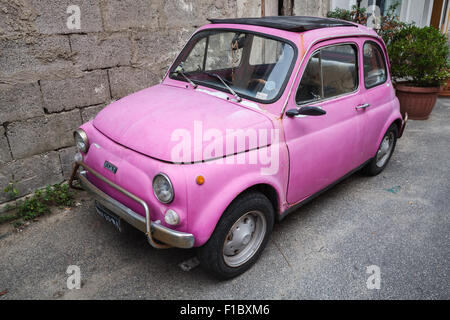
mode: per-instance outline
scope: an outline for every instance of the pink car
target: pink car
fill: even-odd
[[[370,175],[376,175],[386,167],[407,120],[402,118],[389,73],[389,64],[384,43],[374,31],[360,25],[333,19],[306,17],[267,17],[263,18],[215,19],[195,32],[177,58],[160,84],[140,91],[113,103],[101,111],[94,120],[83,124],[74,134],[78,151],[70,185],[75,177],[95,198],[97,212],[120,229],[124,221],[145,233],[151,245],[157,248],[198,248],[198,257],[204,266],[218,276],[228,278],[241,274],[254,264],[267,243],[274,223],[357,170],[362,169]]]

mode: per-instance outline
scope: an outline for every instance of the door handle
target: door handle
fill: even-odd
[[[356,108],[356,110],[363,109],[370,107],[370,104],[368,103],[364,103],[366,104],[363,104],[356,106],[355,110]]]

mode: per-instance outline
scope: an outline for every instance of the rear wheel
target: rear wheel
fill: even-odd
[[[392,124],[387,131],[384,136],[380,144],[376,154],[366,166],[363,170],[366,174],[373,176],[377,175],[383,171],[387,165],[392,155],[395,148],[398,134],[398,129],[396,125]]]
[[[227,209],[218,223],[214,232],[206,244],[199,249],[199,256],[202,266],[220,278],[231,278],[243,273],[251,267],[257,260],[266,245],[273,227],[274,219],[274,211],[271,202],[262,194],[258,192],[251,192],[238,197]]]

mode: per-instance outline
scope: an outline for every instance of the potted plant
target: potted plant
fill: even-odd
[[[449,50],[446,37],[433,27],[426,27],[420,28],[416,26],[407,26],[394,33],[388,46],[388,51],[390,60],[392,77],[395,82],[396,94],[399,100],[402,114],[408,113],[409,119],[424,120],[428,118],[435,104],[441,86],[450,75],[447,57]]]

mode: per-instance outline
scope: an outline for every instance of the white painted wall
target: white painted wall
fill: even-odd
[[[429,25],[431,18],[432,9],[434,0],[397,0],[401,2],[400,11],[400,20],[406,22],[415,22],[416,25],[421,26],[425,26]],[[338,8],[347,9],[347,10],[351,9],[352,5],[356,5],[356,0],[330,0],[331,10]],[[362,6],[367,8],[368,1],[362,1]]]
[[[353,5],[356,5],[356,0],[331,0],[330,6],[332,11],[333,9],[339,8],[343,9],[350,10]]]
[[[421,27],[429,25],[431,18],[432,9],[434,0],[425,0],[421,1],[413,0],[403,0],[401,7],[400,20],[406,22],[414,22],[416,25]]]

